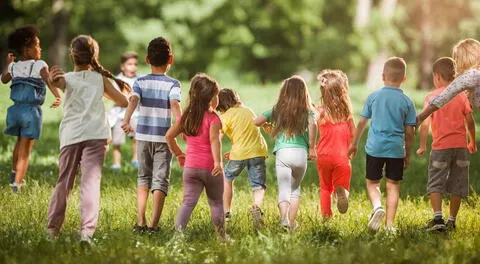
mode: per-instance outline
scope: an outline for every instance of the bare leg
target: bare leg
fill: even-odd
[[[371,202],[374,209],[380,207],[381,207],[381,198],[380,185],[380,181],[372,181],[367,179],[366,181],[367,189],[368,196]]]
[[[120,145],[113,145],[113,165],[119,167],[121,166],[121,154]]]
[[[224,184],[223,201],[223,208],[224,212],[227,212],[231,210],[231,206],[233,195],[233,183],[232,181],[224,180]]]
[[[437,212],[442,211],[442,193],[433,192],[429,194],[430,199],[433,212]]]
[[[16,172],[15,183],[20,184],[21,184],[23,179],[24,179],[26,172],[28,168],[30,155],[35,140],[30,138],[24,138],[20,137],[19,139],[18,146],[18,157],[16,163]]]
[[[133,137],[132,141],[133,139],[132,146],[133,146],[132,151],[132,162],[138,161],[137,154],[137,143],[135,139]]]
[[[148,196],[149,191],[148,187],[144,186],[141,186],[137,187],[137,211],[138,209],[137,224],[140,226],[145,226],[146,224],[146,219],[145,215]]]
[[[289,222],[291,226],[295,225],[295,221],[299,208],[300,198],[294,197],[293,196],[290,200],[289,217]]]
[[[153,203],[152,218],[151,227],[153,228],[157,228],[159,220],[161,216],[163,210],[165,199],[165,193],[159,190],[155,190],[154,192],[153,190]]]
[[[283,201],[279,203],[278,206],[281,218],[282,223],[287,222],[288,224],[288,215],[290,204],[290,203],[286,201]]]
[[[20,137],[19,138],[18,136],[17,141],[15,145],[12,157],[12,171],[16,171],[16,167],[18,158],[18,152]]]
[[[456,217],[460,208],[461,202],[461,197],[456,195],[451,195],[450,200],[450,216],[455,217]]]
[[[258,189],[253,191],[253,196],[254,204],[261,208],[262,205],[264,200],[265,190],[265,189],[261,188],[263,189]]]
[[[386,225],[387,227],[391,227],[394,221],[398,205],[399,195],[400,185],[400,181],[393,181],[389,179],[387,179],[386,187],[387,191],[387,202],[386,200],[387,208]]]

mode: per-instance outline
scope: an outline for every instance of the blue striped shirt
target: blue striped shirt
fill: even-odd
[[[166,131],[171,127],[171,110],[170,101],[173,100],[181,101],[181,89],[179,81],[163,74],[150,74],[145,76],[138,78],[133,85],[133,94],[139,98],[138,117],[137,115],[138,121],[136,129],[136,134],[135,138],[138,140],[154,142],[166,142],[165,137]]]

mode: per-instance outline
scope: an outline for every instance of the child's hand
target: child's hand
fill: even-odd
[[[213,170],[212,171],[212,176],[216,176],[223,175],[223,166],[221,162],[219,163],[215,163],[215,166]]]
[[[358,148],[356,145],[352,144],[351,144],[349,149],[347,155],[349,158],[350,159],[351,159],[356,156]]]
[[[266,123],[262,126],[263,129],[267,134],[271,135],[273,129],[271,124],[270,123]]]
[[[230,160],[230,152],[226,152],[224,155],[225,160],[228,160],[226,161]]]
[[[48,77],[50,82],[52,83],[56,81],[61,78],[63,78],[65,73],[64,72],[62,69],[57,66],[52,66],[50,69],[49,73],[49,77]]]
[[[423,147],[419,147],[421,148],[418,148],[416,152],[418,154],[416,155],[423,156],[425,153],[426,149]]]
[[[468,145],[468,147],[467,147],[471,155],[472,154],[473,154],[477,152],[477,147],[475,142],[473,141],[471,141]]]
[[[409,168],[410,164],[410,158],[406,157],[404,159],[404,170]]]
[[[127,133],[134,132],[134,131],[129,122],[127,122],[124,120],[123,119],[121,127],[125,133]]]
[[[317,158],[317,154],[315,150],[316,149],[310,149],[309,152],[308,156],[308,160],[315,160]]]
[[[61,97],[57,97],[56,96],[55,101],[50,107],[51,108],[56,108],[60,106],[62,102],[62,101]]]
[[[15,57],[13,53],[8,53],[6,59],[6,66],[7,66],[11,63],[15,61]]]
[[[185,155],[186,154],[182,153],[181,154],[176,156],[177,160],[178,163],[181,168],[183,168],[185,163]]]

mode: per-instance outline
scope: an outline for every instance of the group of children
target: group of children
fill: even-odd
[[[64,219],[68,195],[73,187],[77,169],[81,166],[81,240],[89,243],[97,225],[99,210],[101,172],[110,135],[121,129],[126,133],[135,133],[138,167],[137,197],[138,219],[133,231],[154,233],[158,231],[158,224],[169,188],[171,159],[174,155],[183,170],[183,201],[175,219],[175,228],[181,232],[187,227],[191,215],[204,189],[211,209],[212,222],[221,238],[226,239],[225,221],[232,219],[233,182],[246,167],[252,190],[253,204],[249,209],[254,227],[258,229],[264,226],[262,206],[266,188],[266,161],[268,149],[260,128],[276,140],[273,150],[278,187],[278,204],[281,226],[292,232],[298,228],[297,216],[300,206],[301,186],[309,160],[316,160],[320,185],[320,205],[323,218],[328,219],[332,216],[332,196],[336,197],[338,212],[344,213],[348,211],[350,182],[352,171],[350,160],[357,152],[357,147],[369,119],[370,125],[366,147],[366,187],[373,209],[367,228],[376,233],[386,216],[385,230],[395,232],[393,225],[399,198],[399,191],[404,169],[408,168],[415,127],[433,112],[432,117],[422,124],[419,156],[425,153],[428,131],[431,125],[433,136],[427,191],[430,195],[434,216],[428,225],[427,230],[443,230],[454,227],[461,199],[468,194],[468,153],[475,153],[475,126],[469,101],[461,92],[469,88],[472,104],[478,108],[480,100],[480,71],[478,67],[480,43],[471,39],[460,42],[454,49],[453,58],[440,58],[433,66],[433,77],[436,90],[426,97],[424,111],[417,120],[414,104],[400,88],[406,77],[406,62],[396,56],[387,60],[382,74],[385,87],[369,95],[355,129],[347,75],[339,70],[324,70],[318,76],[322,98],[318,107],[312,104],[306,83],[300,76],[293,76],[283,81],[275,106],[258,116],[244,105],[234,90],[220,87],[216,80],[201,72],[191,79],[187,105],[182,112],[180,82],[166,75],[174,59],[171,44],[163,37],[154,38],[148,45],[146,61],[151,66],[151,73],[135,79],[137,56],[128,53],[122,61],[122,75],[116,77],[102,67],[98,60],[99,45],[91,36],[79,35],[72,40],[70,50],[74,71],[66,73],[58,67],[49,68],[40,58],[39,34],[34,27],[28,26],[16,30],[9,38],[9,46],[16,55],[8,57],[8,64],[1,77],[3,84],[12,80],[11,95],[14,105],[8,109],[6,133],[18,137],[13,155],[11,185],[15,192],[22,186],[33,141],[39,138],[41,127],[41,106],[45,98],[45,83],[57,99],[51,107],[59,107],[61,100],[57,88],[64,92],[64,116],[60,125],[59,177],[48,209],[48,232],[53,238],[58,236]],[[441,201],[444,193],[451,193],[450,214],[447,224],[443,220]],[[118,108],[109,124],[103,101],[104,97],[112,100]],[[229,161],[223,168],[221,139],[224,134],[231,140],[232,148],[224,157]],[[380,185],[384,170],[386,179],[386,210],[382,207]],[[152,219],[148,225],[145,215],[149,192],[153,195]],[[177,137],[184,139],[187,146],[185,152],[177,144]],[[123,141],[114,139],[114,146]],[[115,169],[120,165],[115,158]]]

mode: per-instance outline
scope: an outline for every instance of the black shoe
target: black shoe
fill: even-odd
[[[142,234],[147,231],[148,227],[146,225],[142,226],[136,225],[133,228],[133,233]]]
[[[231,218],[232,216],[230,211],[228,211],[224,213],[225,222],[230,222],[231,220]]]
[[[449,220],[448,220],[446,224],[446,229],[450,231],[452,231],[456,229],[456,225],[455,221]]]
[[[436,231],[441,232],[446,231],[447,228],[443,219],[439,217],[435,217],[435,218],[430,220],[427,224],[426,228],[424,229],[427,231]]]
[[[148,227],[147,226],[146,231],[149,235],[153,235],[157,233],[158,233],[159,229],[158,227],[154,228],[155,227]]]

